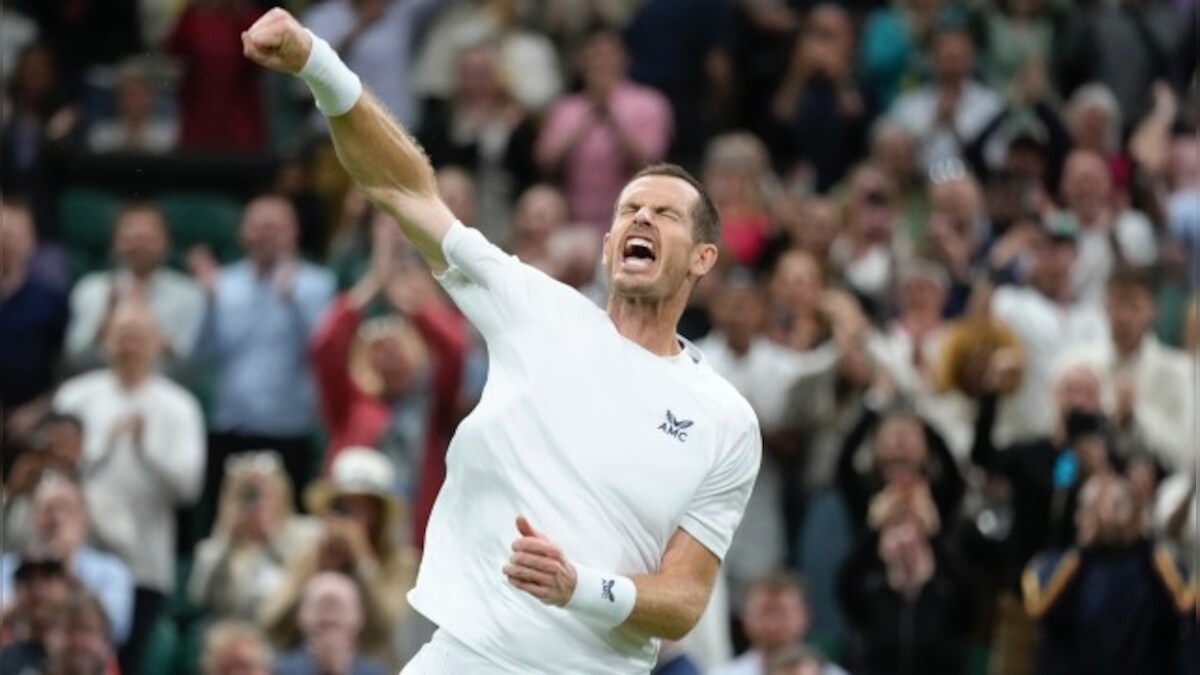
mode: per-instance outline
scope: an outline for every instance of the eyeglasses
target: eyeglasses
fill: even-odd
[[[282,468],[282,460],[278,453],[272,450],[257,450],[233,455],[225,459],[225,473],[231,473],[245,471],[252,471],[260,473],[274,473]]]

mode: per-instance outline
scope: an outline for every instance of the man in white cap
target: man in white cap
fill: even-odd
[[[409,602],[441,628],[404,670],[409,674],[457,672],[556,673],[648,673],[655,664],[660,638],[682,638],[700,618],[753,486],[761,455],[761,435],[751,406],[707,365],[699,350],[676,335],[676,326],[694,286],[716,264],[720,217],[699,183],[683,169],[669,165],[647,166],[622,190],[603,253],[611,293],[605,313],[574,290],[517,261],[456,220],[437,194],[433,169],[413,139],[390,118],[325,42],[315,38],[283,10],[272,9],[243,35],[244,52],[258,64],[304,78],[329,124],[341,163],[374,203],[393,217],[488,344],[489,380],[478,406],[460,425],[447,455],[447,478],[430,519],[420,575]]]

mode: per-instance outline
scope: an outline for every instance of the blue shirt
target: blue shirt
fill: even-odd
[[[215,430],[269,436],[301,436],[311,432],[316,415],[315,393],[309,365],[309,336],[335,295],[335,278],[328,270],[306,263],[297,263],[290,297],[284,298],[273,283],[272,275],[260,276],[250,262],[242,261],[222,269],[214,296],[210,298],[201,337],[201,353],[216,360],[218,377],[213,424]]]
[[[133,577],[128,567],[117,556],[86,546],[79,547],[73,559],[73,573],[100,602],[108,617],[114,644],[121,645],[127,639],[131,626],[134,596]],[[15,570],[20,562],[20,556],[6,553],[0,560],[0,594],[5,598],[12,597]]]
[[[0,406],[7,409],[21,405],[48,391],[52,383],[52,368],[61,346],[68,317],[67,295],[45,282],[30,277],[12,296],[0,298]]]
[[[308,651],[302,648],[285,653],[276,659],[273,670],[274,675],[321,675]],[[356,657],[347,675],[388,675],[386,670],[382,665]]]

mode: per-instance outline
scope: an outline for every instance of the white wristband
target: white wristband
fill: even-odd
[[[637,590],[632,580],[624,576],[608,573],[575,564],[576,576],[576,585],[572,596],[565,608],[583,617],[589,618],[609,629],[614,628],[624,623],[632,612],[636,601]]]
[[[317,108],[325,117],[336,117],[344,114],[354,107],[364,90],[357,75],[348,68],[329,44],[324,40],[309,31],[312,41],[312,46],[307,61],[297,75],[302,78],[312,91]]]

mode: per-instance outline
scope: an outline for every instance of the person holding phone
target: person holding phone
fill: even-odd
[[[198,545],[188,587],[189,599],[216,620],[236,619],[253,620],[263,603],[282,587],[288,565],[315,543],[319,526],[314,519],[297,516],[292,509],[292,486],[279,455],[273,451],[264,450],[235,456],[227,460],[219,499],[217,519],[213,533]]]

